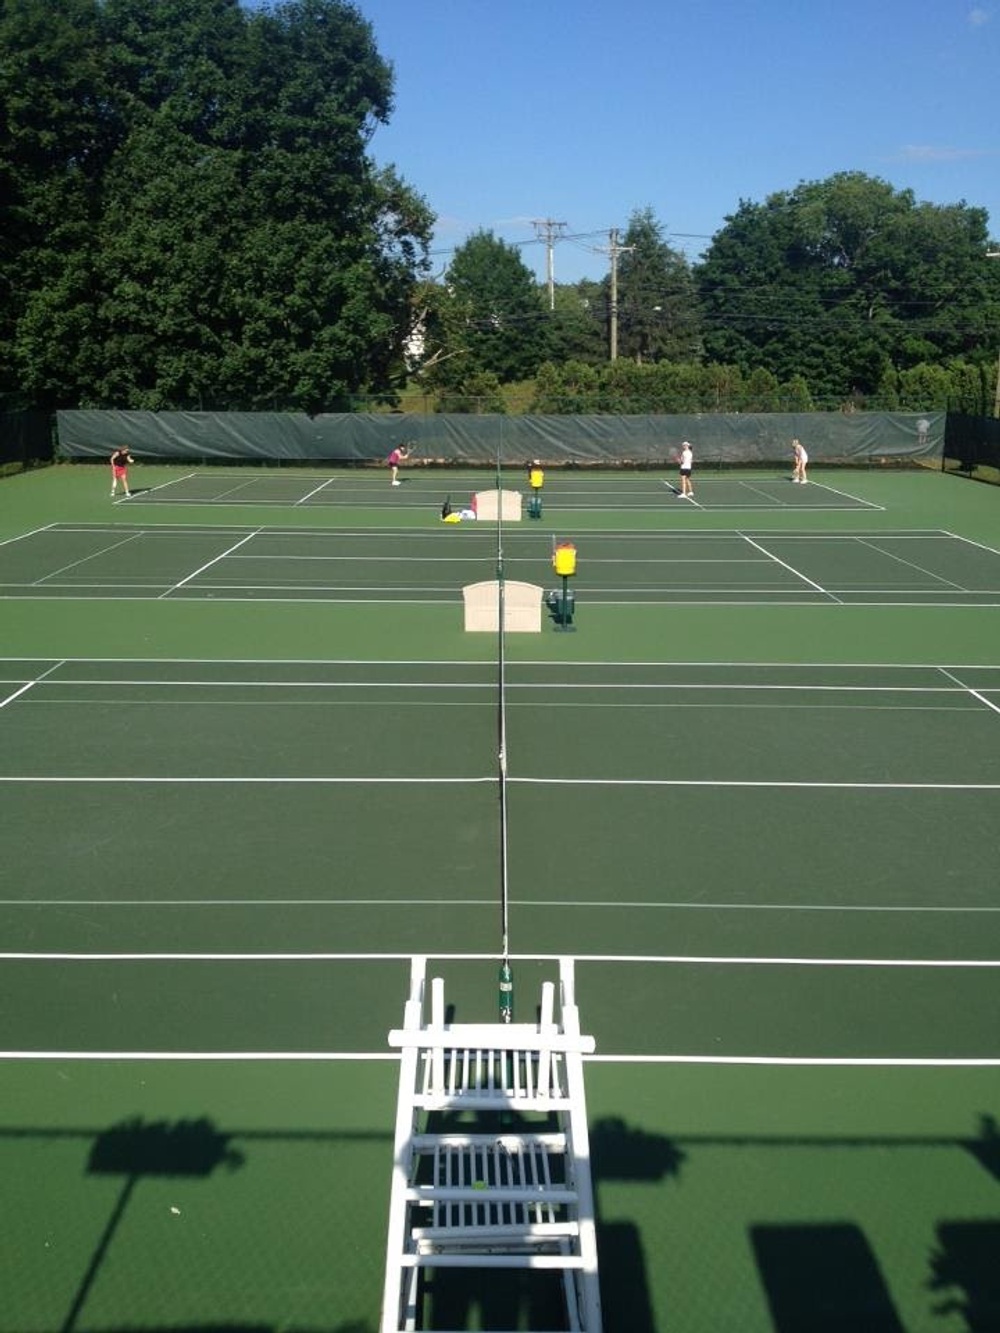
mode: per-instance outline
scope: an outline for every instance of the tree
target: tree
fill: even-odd
[[[841,173],[821,182],[802,183],[795,191],[773,194],[762,205],[743,201],[714,240],[696,275],[704,314],[706,351],[714,359],[739,365],[745,373],[763,367],[782,380],[801,374],[815,398],[828,402],[875,393],[889,371],[979,348],[984,356],[990,310],[988,265],[982,260],[987,247],[987,214],[963,204],[944,207],[916,203],[912,194],[860,173]]]
[[[571,360],[597,367],[608,360],[608,297],[605,283],[601,281],[582,280],[572,285],[556,284],[554,288],[554,307],[547,317],[547,353],[550,360],[557,364]]]
[[[700,336],[696,289],[691,271],[683,254],[671,248],[663,238],[663,228],[649,207],[632,213],[622,244],[623,249],[618,268],[618,345],[620,354],[634,358],[637,362],[678,361],[696,359],[700,351]]]
[[[470,373],[440,394],[436,410],[443,413],[474,414],[505,414],[506,407],[500,382],[493,372],[479,371]]]
[[[39,292],[48,292],[46,316],[30,336],[36,350],[42,351],[56,340],[66,339],[59,350],[63,371],[67,362],[77,362],[91,297],[90,266],[93,221],[97,211],[101,171],[109,149],[108,96],[99,54],[98,17],[93,0],[8,0],[0,9],[0,394],[9,402],[28,401],[21,376],[26,349],[20,345],[19,325]]]
[[[545,358],[546,334],[545,313],[539,288],[533,274],[521,260],[518,250],[486,231],[478,231],[457,249],[445,277],[446,290],[464,311],[467,360],[459,373],[466,375],[480,371],[493,372],[502,384],[531,377]]]
[[[84,235],[67,237],[49,261],[39,245],[30,257],[35,271],[12,334],[23,382],[38,402],[147,407],[297,408],[312,411],[348,405],[353,394],[384,390],[401,374],[413,284],[425,272],[432,218],[426,203],[391,170],[378,170],[366,152],[372,132],[392,110],[392,71],[377,53],[370,27],[346,0],[298,0],[250,13],[233,0],[102,0],[84,50],[103,80],[96,133],[100,148]],[[62,122],[51,116],[50,134],[64,136]]]

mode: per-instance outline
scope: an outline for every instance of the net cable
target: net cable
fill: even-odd
[[[499,889],[501,920],[501,961],[499,977],[499,1010],[501,1021],[510,1022],[513,1017],[513,984],[509,956],[509,870],[508,847],[508,781],[507,758],[505,598],[504,537],[502,494],[502,444],[498,438],[496,451],[495,480],[497,495],[497,532],[496,565],[498,594],[497,599],[497,706],[496,729],[497,777],[499,812]]]

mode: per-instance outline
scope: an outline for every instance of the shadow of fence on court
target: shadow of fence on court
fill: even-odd
[[[333,1299],[328,1302],[330,1318],[290,1322],[280,1310],[280,1296],[268,1302],[268,1316],[262,1308],[258,1317],[228,1319],[206,1310],[204,1318],[182,1317],[180,1310],[193,1304],[187,1295],[191,1274],[178,1268],[178,1254],[146,1256],[147,1263],[155,1260],[155,1283],[128,1270],[136,1251],[136,1235],[125,1238],[126,1225],[134,1212],[142,1246],[151,1208],[137,1206],[143,1198],[143,1186],[158,1181],[177,1182],[181,1189],[176,1196],[185,1207],[170,1207],[171,1214],[190,1216],[184,1185],[210,1184],[218,1176],[237,1175],[254,1163],[254,1147],[272,1149],[301,1147],[354,1152],[366,1144],[375,1146],[388,1174],[391,1134],[375,1131],[220,1130],[210,1119],[146,1120],[137,1116],[119,1122],[105,1130],[22,1128],[0,1129],[0,1145],[21,1149],[33,1141],[38,1145],[79,1144],[85,1156],[82,1173],[84,1180],[121,1181],[109,1213],[98,1221],[99,1235],[76,1283],[65,1317],[50,1326],[53,1333],[121,1333],[141,1324],[144,1333],[280,1333],[376,1333],[376,1323],[361,1319],[337,1320]],[[64,1256],[57,1276],[51,1257],[38,1265],[32,1289],[38,1292],[37,1304],[51,1309],[61,1286],[68,1286],[71,1271]],[[135,1297],[114,1295],[110,1299],[127,1307],[105,1326],[99,1311],[107,1308],[108,1296],[98,1290],[107,1271],[119,1293],[138,1287],[143,1314],[130,1306]],[[336,1292],[343,1276],[343,1246],[330,1237],[328,1269],[317,1278],[317,1285]],[[240,1274],[232,1264],[254,1264],[255,1257],[240,1248],[241,1237],[230,1235],[227,1277],[238,1287]],[[67,1229],[85,1232],[96,1216],[90,1203]],[[289,1203],[274,1200],[278,1228],[287,1221]],[[11,1311],[0,1296],[0,1329],[8,1330]],[[314,1219],[295,1216],[307,1232]],[[213,1240],[206,1236],[199,1248],[212,1250]],[[161,1192],[151,1212],[163,1209]],[[21,1292],[23,1297],[26,1280],[22,1263]],[[261,1265],[270,1256],[256,1252]],[[282,1318],[268,1317],[277,1307]],[[31,1326],[45,1328],[35,1317]]]
[[[657,1321],[654,1288],[662,1302],[662,1239],[630,1215],[612,1216],[604,1197],[612,1186],[679,1183],[702,1149],[727,1148],[766,1152],[821,1148],[894,1149],[953,1149],[972,1158],[992,1180],[1000,1182],[1000,1130],[994,1117],[984,1114],[970,1137],[668,1136],[649,1132],[615,1116],[597,1119],[590,1130],[605,1326],[609,1333],[674,1333]],[[85,1148],[84,1176],[122,1182],[65,1313],[52,1333],[106,1333],[88,1305],[142,1184],[165,1179],[198,1183],[243,1172],[253,1164],[254,1148],[310,1145],[352,1153],[367,1143],[388,1175],[391,1135],[388,1131],[222,1130],[206,1118],[152,1122],[135,1117],[104,1130],[11,1128],[0,1130],[0,1146],[72,1140]],[[863,1327],[871,1333],[905,1333],[873,1251],[861,1228],[847,1218],[805,1224],[770,1221],[748,1225],[748,1241],[776,1333],[826,1333],[847,1327]],[[1000,1219],[939,1218],[925,1254],[926,1287],[937,1317],[963,1317],[968,1333],[994,1333],[1000,1326],[1000,1286],[995,1259],[1000,1250]],[[213,1314],[201,1320],[169,1319],[172,1297],[164,1296],[163,1318],[144,1318],[145,1333],[270,1333],[293,1326],[297,1333],[375,1333],[377,1324],[363,1319],[327,1323],[321,1318],[299,1323],[264,1318],[228,1321]],[[477,1311],[489,1326],[517,1327],[541,1312],[528,1274],[525,1282],[500,1283],[494,1296],[475,1289],[458,1290],[450,1314],[461,1320]],[[656,1213],[669,1218],[673,1207],[667,1197],[655,1202]],[[379,1181],[369,1203],[375,1213],[384,1205]],[[365,1254],[365,1265],[381,1272],[381,1255]],[[335,1275],[339,1251],[331,1237],[330,1260]],[[349,1216],[342,1222],[348,1234],[354,1229]]]

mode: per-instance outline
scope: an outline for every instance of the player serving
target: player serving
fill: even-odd
[[[131,493],[129,488],[127,470],[129,465],[135,463],[126,446],[116,447],[110,458],[110,462],[112,473],[112,480],[111,497],[115,498],[119,482],[121,483],[123,492],[125,498],[130,498]]]

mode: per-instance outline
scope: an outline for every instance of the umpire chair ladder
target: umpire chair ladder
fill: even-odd
[[[572,958],[559,960],[560,1006],[556,1020],[553,982],[543,982],[539,1023],[446,1023],[443,980],[435,977],[430,984],[430,1013],[426,1012],[426,958],[413,957],[403,1027],[389,1033],[389,1044],[401,1051],[381,1333],[405,1333],[431,1327],[425,1288],[441,1269],[479,1269],[484,1286],[505,1282],[504,1269],[554,1270],[561,1278],[566,1329],[576,1333],[602,1333],[597,1247],[582,1057],[595,1049],[594,1038],[580,1034]]]

